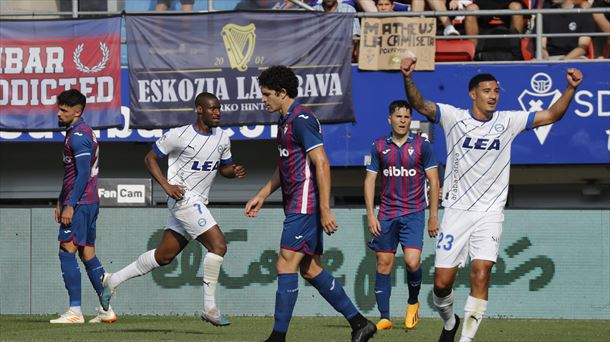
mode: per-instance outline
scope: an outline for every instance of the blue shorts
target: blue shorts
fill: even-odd
[[[74,244],[78,246],[94,246],[96,238],[96,222],[99,211],[99,204],[82,204],[75,207],[71,225],[67,226],[61,224],[59,228],[58,240],[61,242],[73,241]]]
[[[424,210],[414,213],[395,218],[391,220],[380,221],[381,231],[381,235],[377,237],[374,236],[368,244],[368,247],[376,252],[395,253],[399,241],[403,249],[413,248],[421,250],[423,246],[424,221],[425,217]]]
[[[319,214],[288,214],[284,221],[280,248],[300,252],[310,255],[321,255],[323,251],[323,230]]]

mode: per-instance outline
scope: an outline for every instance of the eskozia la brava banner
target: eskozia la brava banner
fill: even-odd
[[[162,128],[183,125],[194,120],[194,99],[200,92],[207,91],[219,97],[222,107],[222,126],[233,125],[275,123],[278,116],[267,113],[262,103],[257,77],[267,67],[280,64],[292,67],[299,79],[298,96],[302,103],[311,106],[321,122],[342,122],[354,120],[351,86],[351,43],[353,15],[345,14],[270,12],[240,12],[166,16],[127,16],[126,19],[132,128]]]

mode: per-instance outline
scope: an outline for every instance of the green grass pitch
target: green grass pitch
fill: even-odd
[[[52,325],[47,322],[56,316],[22,315],[1,315],[0,320],[0,341],[228,341],[263,341],[271,331],[273,324],[273,317],[230,317],[232,324],[227,327],[215,327],[193,316],[123,316],[114,324],[94,324]],[[606,342],[610,341],[610,320],[549,320],[527,319],[499,319],[485,318],[479,330],[476,341],[563,342],[561,341]],[[288,341],[349,341],[350,330],[346,321],[338,317],[293,317],[288,334]],[[422,319],[416,329],[407,333],[402,328],[402,318],[393,318],[395,329],[388,331],[379,331],[372,341],[437,341],[441,328],[441,319]]]

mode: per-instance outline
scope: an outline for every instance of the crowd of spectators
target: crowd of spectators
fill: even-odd
[[[351,13],[359,12],[428,11],[455,11],[455,16],[438,16],[438,35],[451,36],[467,35],[520,34],[534,32],[534,19],[524,15],[496,16],[487,16],[475,15],[480,10],[516,10],[532,8],[540,8],[557,9],[558,14],[545,14],[543,18],[543,33],[577,33],[581,35],[569,37],[543,37],[541,44],[543,48],[543,58],[552,60],[563,59],[576,59],[601,57],[610,58],[610,36],[592,37],[586,33],[597,32],[610,33],[610,13],[561,13],[561,9],[584,8],[610,8],[610,0],[300,0],[317,11]],[[236,0],[235,10],[300,10],[301,8],[288,0]],[[193,11],[195,2],[208,0],[150,0],[156,11],[166,11],[172,9],[179,9],[183,11]],[[480,53],[492,46],[514,49],[514,42],[498,38],[495,45],[490,43],[495,39],[470,39]],[[107,0],[78,0],[79,11],[107,11]],[[530,47],[522,49],[526,56],[533,54],[534,40],[530,39],[519,39],[520,47]],[[72,0],[55,0],[59,11],[72,11]],[[355,18],[353,26],[353,33],[356,43],[360,34],[359,18]],[[475,58],[483,55],[476,53]],[[524,58],[520,56],[514,59]]]
[[[602,7],[610,7],[610,0],[398,0],[303,0],[305,4],[312,6],[316,10],[326,12],[352,12],[435,11],[457,11],[455,16],[438,16],[439,35],[454,36],[465,35],[522,34],[534,31],[534,20],[524,15],[494,16],[471,15],[480,10],[518,10],[532,8],[555,8],[560,9]],[[549,14],[543,25],[543,33],[584,33],[577,37],[555,37],[543,38],[543,59],[569,59],[603,57],[608,57],[609,51],[610,37],[594,40],[598,46],[596,53],[592,53],[592,38],[585,34],[597,31],[610,33],[610,14],[575,14],[560,13]],[[299,7],[287,0],[241,0],[235,9],[299,9]],[[470,39],[479,52],[492,44],[483,43],[492,39]],[[358,20],[355,20],[353,31],[356,38],[360,32]],[[504,44],[498,43],[494,45],[513,49],[514,42]],[[532,44],[519,44],[519,46],[535,46]],[[516,59],[524,58],[519,53]],[[496,40],[500,42],[506,42],[501,39]]]

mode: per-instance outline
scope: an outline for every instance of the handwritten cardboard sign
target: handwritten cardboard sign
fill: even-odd
[[[361,37],[360,41],[358,67],[363,70],[398,70],[402,59],[408,56],[417,56],[416,70],[434,70],[436,23],[435,18],[393,17],[391,18],[364,18],[362,24]]]

